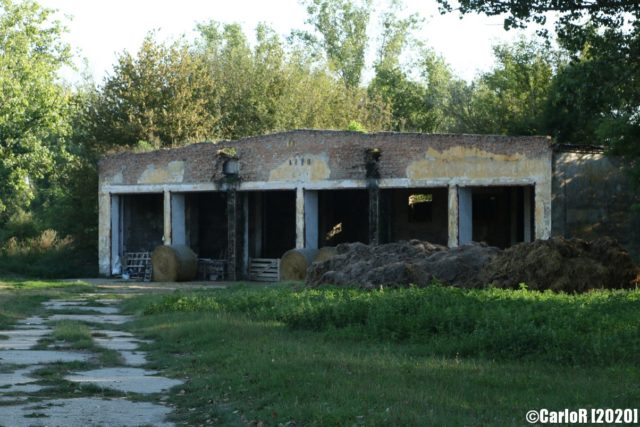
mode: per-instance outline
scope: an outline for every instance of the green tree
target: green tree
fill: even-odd
[[[209,71],[220,87],[215,104],[220,105],[221,116],[217,129],[217,136],[221,138],[234,138],[296,128],[323,128],[344,129],[351,120],[356,120],[373,130],[387,128],[389,119],[386,107],[379,99],[368,97],[365,91],[359,87],[347,88],[325,68],[319,67],[314,57],[307,54],[304,46],[294,45],[287,48],[281,39],[268,27],[261,25],[256,30],[256,44],[252,49],[238,24],[220,25],[214,21],[198,26],[201,36],[198,43],[199,49],[206,58]]]
[[[445,130],[448,126],[445,108],[449,100],[450,87],[454,82],[453,76],[444,60],[414,38],[413,32],[419,28],[422,20],[415,14],[402,18],[398,17],[402,5],[401,1],[392,1],[390,7],[382,16],[381,22],[382,30],[378,58],[375,64],[375,75],[368,87],[371,96],[378,96],[390,106],[393,118],[392,128],[397,131],[435,132]],[[408,64],[403,64],[403,56],[410,56],[417,53],[418,59],[410,60]]]
[[[360,83],[362,72],[365,66],[365,52],[368,44],[367,31],[370,16],[372,12],[372,0],[362,0],[358,3],[348,0],[301,0],[306,7],[308,15],[307,23],[313,26],[316,33],[306,32],[299,33],[310,46],[320,49],[326,56],[330,69],[336,72],[348,88],[356,88]]]
[[[92,133],[98,144],[106,148],[116,145],[134,146],[140,141],[145,141],[155,146],[174,146],[195,141],[202,141],[212,136],[220,114],[217,106],[210,102],[218,89],[201,57],[192,53],[186,43],[180,42],[167,45],[156,42],[150,34],[144,41],[136,56],[126,53],[121,54],[112,74],[105,81],[94,100],[90,113],[94,129]]]
[[[69,64],[69,47],[60,40],[63,30],[61,23],[51,19],[51,11],[43,8],[31,0],[16,3],[9,0],[0,0],[0,224],[6,222],[9,217],[28,208],[36,196],[38,184],[56,171],[55,165],[64,163],[68,157],[64,139],[70,134],[69,117],[70,92],[57,82],[57,73],[63,65]]]
[[[487,15],[505,15],[505,28],[523,27],[529,23],[545,23],[547,12],[555,12],[558,16],[555,27],[559,43],[572,55],[571,63],[560,71],[551,91],[547,112],[547,122],[557,138],[563,141],[586,144],[603,143],[613,152],[623,154],[630,160],[631,170],[640,186],[640,122],[638,110],[640,103],[640,53],[639,49],[640,35],[638,19],[640,15],[640,2],[624,0],[578,0],[566,1],[544,0],[522,1],[482,0],[459,0],[455,5],[461,13],[483,13]],[[449,0],[438,0],[444,12],[453,10],[453,3]]]
[[[546,46],[535,41],[527,41],[523,39],[511,45],[499,45],[493,48],[496,62],[494,69],[479,76],[468,89],[458,89],[451,113],[456,120],[455,130],[460,132],[521,135],[543,134],[547,131],[544,121],[547,99],[556,69],[561,61],[558,55]]]

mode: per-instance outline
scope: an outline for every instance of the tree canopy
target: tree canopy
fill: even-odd
[[[54,165],[63,161],[66,155],[65,139],[70,133],[69,117],[71,93],[58,82],[57,73],[63,65],[69,64],[70,54],[69,47],[61,39],[63,28],[59,21],[51,20],[51,12],[30,0],[15,4],[8,0],[0,0],[0,225],[19,211],[27,208],[36,195],[38,181],[44,180],[55,171]]]

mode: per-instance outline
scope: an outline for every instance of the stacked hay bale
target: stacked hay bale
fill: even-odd
[[[151,256],[151,260],[153,269],[153,280],[159,282],[169,282],[186,281],[195,280],[197,273],[197,256],[187,245],[164,245],[156,247]]]

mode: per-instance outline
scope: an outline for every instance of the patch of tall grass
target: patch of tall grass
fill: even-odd
[[[70,236],[60,237],[55,230],[48,229],[33,237],[18,238],[14,236],[7,239],[0,247],[0,272],[16,274],[33,277],[49,278],[92,277],[97,275],[97,256],[94,248],[78,248]]]
[[[482,290],[465,290],[434,285],[426,288],[395,289],[368,291],[341,288],[292,290],[286,287],[261,289],[243,287],[197,294],[179,293],[146,301],[145,314],[202,311],[206,312],[239,313],[252,319],[280,321],[292,329],[319,331],[335,338],[363,339],[421,344],[427,352],[437,355],[482,357],[492,359],[521,359],[542,360],[570,364],[578,363],[603,365],[622,362],[640,363],[640,291],[596,291],[579,295],[521,290],[486,289]]]

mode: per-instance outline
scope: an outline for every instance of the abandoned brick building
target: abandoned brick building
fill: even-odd
[[[120,274],[125,252],[151,251],[160,244],[187,244],[202,258],[225,261],[228,279],[245,278],[253,259],[277,259],[291,248],[314,248],[346,242],[382,243],[416,238],[453,247],[475,240],[502,247],[555,235],[590,237],[604,234],[616,236],[632,253],[638,254],[638,217],[628,213],[634,197],[618,163],[592,148],[558,147],[548,138],[469,135],[442,135],[301,130],[215,143],[202,143],[144,153],[121,153],[103,158],[100,164],[99,203],[99,265],[102,275]]]

